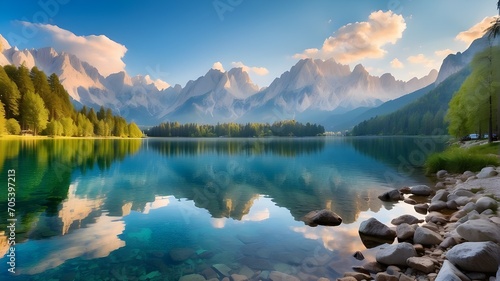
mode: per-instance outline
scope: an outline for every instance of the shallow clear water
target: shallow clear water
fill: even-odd
[[[381,192],[406,185],[430,183],[419,167],[426,153],[444,149],[444,139],[397,137],[391,138],[173,139],[119,140],[72,140],[0,141],[0,157],[1,183],[7,185],[7,170],[16,169],[16,274],[7,273],[7,190],[0,197],[0,230],[5,230],[0,247],[0,280],[178,280],[181,276],[192,273],[210,274],[206,269],[215,264],[225,264],[235,273],[270,271],[275,270],[296,276],[301,280],[320,277],[335,278],[352,266],[364,263],[352,258],[353,252],[362,251],[367,260],[373,260],[373,251],[365,247],[358,234],[359,223],[373,216],[386,223],[405,212],[416,215],[411,205],[382,203],[377,197]],[[331,209],[343,218],[343,223],[336,227],[308,227],[300,219],[311,210]]]

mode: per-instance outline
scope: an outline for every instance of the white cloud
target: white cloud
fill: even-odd
[[[122,59],[127,51],[125,46],[114,41],[103,35],[97,35],[79,36],[67,30],[61,28],[55,25],[26,22],[19,23],[27,27],[37,29],[39,34],[51,43],[51,47],[54,47],[57,51],[62,51],[76,55],[80,59],[97,68],[102,75],[107,76],[110,74],[125,71],[125,64]]]
[[[270,73],[269,72],[265,67],[257,67],[247,66],[240,61],[241,62],[232,62],[232,67],[241,68],[246,72],[250,74],[253,73],[260,76],[264,76]]]
[[[494,17],[485,17],[482,21],[476,24],[467,30],[459,33],[456,37],[455,40],[462,41],[469,45],[473,41],[478,38],[482,37],[485,33],[485,31],[491,24],[491,22],[496,18]]]
[[[398,59],[397,58],[393,59],[390,63],[392,68],[399,69],[404,68],[404,64]]]
[[[427,67],[435,68],[436,66],[436,62],[432,59],[428,58],[423,54],[417,54],[419,55],[409,56],[407,59],[407,61],[413,64],[419,64],[423,65]]]
[[[215,62],[212,67],[212,69],[222,71],[220,72],[225,72],[224,68],[221,62],[217,61],[219,62]]]
[[[351,23],[344,26],[337,30],[335,34],[325,40],[321,49],[313,48],[307,49],[301,53],[294,55],[294,58],[302,59],[303,58],[314,58],[327,59],[332,58],[341,63],[346,64],[363,59],[370,58],[381,58],[388,52],[382,48],[388,44],[394,44],[401,38],[403,33],[406,28],[406,23],[403,17],[390,11],[385,12],[381,11],[371,13],[367,22],[361,22]]]
[[[450,54],[452,54],[456,52],[450,49],[443,49],[445,50],[441,50],[435,51],[435,55],[439,58],[443,58],[449,55]]]

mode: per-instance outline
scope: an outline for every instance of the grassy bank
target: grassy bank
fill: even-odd
[[[491,144],[480,145],[468,148],[462,148],[457,146],[453,146],[440,153],[436,153],[429,156],[426,161],[425,166],[426,172],[429,174],[434,173],[440,170],[445,170],[451,173],[462,173],[468,170],[471,171],[476,172],[489,165],[499,166],[500,164],[499,152],[500,148],[500,143],[493,143]]]

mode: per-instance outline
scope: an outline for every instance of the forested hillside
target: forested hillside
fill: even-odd
[[[0,66],[0,134],[18,135],[22,133],[26,134],[58,136],[76,136],[80,137],[101,136],[134,137],[141,137],[142,133],[135,123],[128,124],[124,118],[113,114],[111,110],[101,107],[99,111],[83,107],[80,111],[76,111],[71,102],[68,93],[61,84],[57,75],[53,74],[48,77],[35,66],[30,70],[23,65],[18,67],[10,65]]]
[[[397,111],[387,115],[378,116],[362,122],[353,128],[352,135],[358,136],[367,135],[430,135],[438,133],[443,134],[447,133],[447,124],[444,119],[448,109],[449,103],[453,96],[460,88],[462,84],[472,71],[467,67],[459,72],[449,77],[428,93],[420,98]]]
[[[162,123],[152,128],[148,132],[148,136],[159,137],[253,137],[276,136],[294,136],[298,137],[322,135],[325,131],[324,127],[320,125],[307,123],[305,125],[294,120],[288,120],[286,121],[279,121],[272,124],[252,123],[242,124],[228,123],[213,125],[199,125],[194,123],[182,124],[175,122]]]

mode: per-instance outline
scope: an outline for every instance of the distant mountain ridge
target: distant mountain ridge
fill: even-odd
[[[111,109],[131,121],[145,125],[154,125],[164,121],[194,122],[201,123],[234,122],[271,122],[287,119],[309,122],[323,121],[334,113],[345,112],[361,107],[373,107],[424,87],[434,82],[438,74],[435,70],[420,79],[415,78],[406,82],[397,80],[390,74],[385,74],[379,77],[370,75],[362,65],[358,65],[351,71],[349,66],[340,64],[331,59],[326,61],[320,60],[304,59],[299,61],[287,71],[277,78],[266,88],[261,89],[252,82],[248,74],[240,68],[234,68],[226,72],[212,69],[198,79],[189,81],[184,87],[177,85],[162,90],[148,75],[131,77],[125,72],[114,73],[106,77],[102,76],[98,69],[71,54],[56,51],[52,48],[21,50],[11,46],[0,34],[0,65],[9,64],[19,65],[24,63],[27,68],[36,66],[47,73],[56,73],[76,104],[97,108],[102,105]]]

